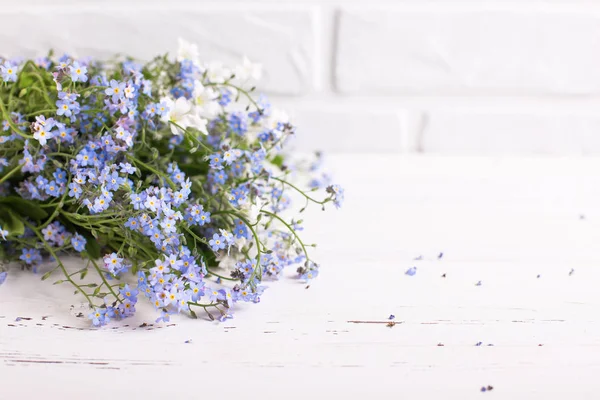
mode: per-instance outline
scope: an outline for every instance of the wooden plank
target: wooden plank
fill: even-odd
[[[322,262],[322,274],[307,288],[292,278],[293,270],[269,288],[260,304],[240,305],[234,319],[219,323],[175,317],[170,324],[154,324],[155,311],[142,301],[136,317],[93,330],[86,319],[75,316],[86,309],[68,286],[53,286],[26,271],[12,270],[6,283],[0,289],[0,381],[4,398],[30,398],[41,395],[94,398],[116,397],[179,398],[200,392],[204,396],[239,396],[298,399],[310,397],[447,398],[467,399],[491,396],[512,399],[596,398],[600,343],[600,254],[596,249],[600,226],[600,159],[498,159],[415,157],[403,158],[359,155],[333,157],[329,163],[347,190],[347,205],[341,210],[324,213],[314,209],[305,217],[307,242],[318,242],[314,258]],[[389,314],[395,314],[396,326],[387,326]],[[409,267],[417,267],[414,277],[404,274]],[[493,391],[480,393],[481,386],[493,385]],[[78,260],[70,259],[69,267],[78,268]]]

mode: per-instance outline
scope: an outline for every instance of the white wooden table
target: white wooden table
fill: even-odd
[[[418,398],[581,399],[600,397],[600,159],[497,159],[436,157],[346,156],[329,157],[329,165],[348,193],[344,209],[307,214],[305,237],[318,243],[314,258],[322,262],[321,276],[308,288],[289,278],[271,286],[259,305],[241,305],[234,320],[220,323],[176,317],[168,324],[140,327],[141,323],[152,323],[156,316],[151,307],[140,307],[135,318],[100,329],[89,329],[88,320],[74,316],[84,310],[68,286],[53,286],[26,272],[12,271],[8,281],[0,289],[0,399],[58,398],[123,399],[246,398],[250,399],[367,398],[392,399]],[[351,323],[347,321],[383,321],[395,313],[397,325]],[[405,276],[406,269],[417,266],[415,276]],[[492,385],[494,390],[482,393],[481,386]]]

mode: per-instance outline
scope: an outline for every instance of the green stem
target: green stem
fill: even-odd
[[[238,218],[247,225],[248,228],[250,229],[257,246],[257,265],[255,269],[249,279],[250,282],[256,275],[259,270],[262,278],[262,271],[260,262],[261,260],[261,243],[257,234],[253,227],[246,218],[239,214],[232,211],[224,210],[213,213],[211,215],[223,214],[227,214],[232,215]]]
[[[109,87],[105,86],[90,86],[88,87],[83,89],[78,92],[78,94],[82,95],[89,91],[97,89],[102,90],[104,90]]]
[[[52,101],[48,95],[49,91],[44,81],[42,76],[37,72],[37,67],[34,66],[36,72],[32,73],[32,74],[38,81],[41,85],[43,90],[42,94],[44,98],[47,102],[50,107],[53,107],[54,105]]]
[[[71,182],[71,178],[70,173],[65,186],[65,190],[57,206],[51,216],[47,219],[45,223],[39,227],[40,230],[44,228],[53,221],[56,216],[60,213],[62,208],[64,204],[64,202],[68,192],[68,186]]]
[[[191,305],[204,308],[205,309],[209,307],[214,307],[218,305],[219,305],[219,303],[201,304],[194,302],[188,301],[188,305]]]
[[[109,223],[114,226],[114,222],[120,223],[125,221],[129,218],[125,217],[119,218],[114,218],[111,216],[118,215],[122,215],[118,213],[114,213],[106,215],[102,214],[94,215],[89,215],[74,213],[67,212],[62,210],[59,212],[72,222],[76,224],[81,226],[88,226],[92,228],[92,224],[95,224],[97,228],[102,228],[104,224]],[[105,226],[109,228],[112,226]]]
[[[184,225],[183,226],[184,230],[186,230],[193,238],[196,242],[196,240],[208,246],[209,246],[209,244],[207,240],[199,237],[188,227]],[[238,281],[238,279],[235,279],[230,277],[226,277],[216,273],[208,267],[207,268],[208,272],[213,275],[226,280],[233,281]]]
[[[267,149],[266,150],[266,154],[269,154],[277,145],[285,140],[289,135],[287,133],[283,135],[276,141]]]
[[[0,185],[10,177],[16,173],[22,168],[24,164],[19,164],[19,165],[10,171],[5,175],[0,178]]]
[[[152,251],[150,250],[139,242],[135,242],[135,246],[142,250],[145,255],[146,255],[148,259],[154,260],[159,257],[158,256],[157,254],[152,254]],[[113,249],[118,252],[122,251],[121,250],[121,247],[116,245],[111,241],[108,245]],[[121,243],[126,243],[126,240],[131,240],[131,238],[125,238],[124,236],[117,233],[118,236],[122,239]]]
[[[184,225],[182,225],[184,229],[185,230],[190,234],[192,235],[195,240],[197,240],[206,245],[209,245],[208,241],[196,235],[188,226]]]
[[[56,113],[57,110],[55,109],[44,109],[46,110],[41,110],[31,113],[24,115],[27,117],[36,116],[41,115],[47,113]]]
[[[233,88],[244,94],[247,99],[258,109],[256,110],[262,111],[262,110],[258,104],[247,91],[243,89],[238,86],[228,83],[206,83],[205,86],[224,86]]]
[[[289,182],[279,178],[275,177],[274,177],[269,178],[280,182],[289,186],[294,189],[308,200],[321,205],[325,204],[330,201],[330,198],[324,199],[326,200],[320,201],[316,200],[309,196],[305,194],[306,193]]]
[[[93,259],[89,258],[92,263],[94,267],[100,276],[102,280],[105,285],[116,299],[118,302],[122,303],[121,299],[119,297],[114,291],[110,284],[107,281],[102,270],[98,267],[97,263]]]
[[[169,121],[169,123],[182,130],[187,138],[190,139],[197,144],[201,145],[202,147],[210,153],[214,152],[214,150],[207,146],[190,132],[187,129],[172,121]]]
[[[62,213],[71,216],[73,216],[78,219],[80,218],[85,219],[94,219],[112,217],[118,215],[122,215],[122,213],[104,213],[100,214],[92,215],[81,214],[62,211]],[[122,220],[126,219],[128,218],[123,217]],[[131,216],[135,216],[138,214],[134,214]],[[114,219],[106,219],[110,221]]]
[[[56,155],[65,157],[71,159],[77,158],[75,156],[68,154],[60,152],[54,152],[52,153],[47,154],[48,156],[52,156]]]
[[[226,277],[222,275],[216,273],[209,267],[207,267],[207,270],[210,275],[213,275],[218,277],[222,279],[224,279],[230,281],[238,281],[239,279],[232,278],[230,277]]]
[[[32,225],[25,221],[22,222],[31,229],[39,239],[42,243],[45,248],[56,261],[58,264],[67,280],[85,297],[89,304],[93,309],[94,305],[89,296],[80,286],[73,281],[63,264],[57,256],[52,247],[48,244],[44,238],[36,228]]]
[[[28,135],[22,132],[21,131],[14,123],[10,117],[6,109],[2,100],[0,100],[0,111],[2,114],[3,118],[7,121],[13,132],[26,139],[33,139],[33,135]]]
[[[161,177],[166,180],[173,190],[177,191],[177,187],[173,181],[165,174],[157,170],[151,166],[143,162],[128,154],[127,156],[126,154],[127,159],[131,161],[136,164],[138,164],[142,166],[146,169]]]
[[[304,253],[306,257],[307,261],[310,261],[306,248],[299,236],[298,236],[293,228],[286,222],[280,217],[275,214],[268,211],[262,210],[260,212],[270,216],[278,220],[287,227],[288,230],[293,234],[300,244]]]

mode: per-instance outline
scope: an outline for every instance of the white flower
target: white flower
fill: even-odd
[[[244,237],[236,237],[235,242],[235,246],[237,247],[238,251],[242,251],[242,250],[246,245],[248,242],[248,240]]]
[[[187,128],[187,115],[191,110],[192,106],[183,96],[174,101],[170,98],[166,97],[168,98],[163,98],[161,103],[167,104],[168,110],[162,118],[162,121],[166,123],[170,123],[172,132],[175,135],[179,135],[182,133],[178,127],[174,125],[177,124],[183,128]]]
[[[180,62],[185,60],[189,60],[196,65],[200,64],[199,63],[199,53],[197,45],[189,42],[179,37],[178,42],[178,50],[177,61]]]
[[[223,67],[221,63],[214,62],[207,65],[207,77],[210,82],[215,83],[224,83],[226,79],[231,78],[231,71]]]
[[[256,81],[260,79],[262,75],[262,64],[252,63],[247,57],[243,57],[243,64],[236,67],[235,71],[236,79],[242,81],[246,81],[250,79]]]
[[[197,111],[200,116],[210,119],[214,118],[221,112],[222,108],[217,101],[219,94],[212,88],[203,86],[201,82],[196,81],[194,87],[193,98],[195,103],[197,107]]]
[[[207,126],[208,121],[200,117],[197,113],[191,102],[183,97],[181,97],[174,101],[170,98],[167,97],[160,100],[165,103],[169,109],[167,113],[162,118],[162,122],[171,123],[171,130],[174,135],[180,135],[183,133],[181,128],[185,129],[189,127],[194,128],[207,135],[208,133],[206,125]]]
[[[236,263],[240,260],[240,255],[238,254],[228,254],[222,253],[216,257],[216,261],[219,263],[219,267],[224,269],[227,270],[234,268]]]
[[[278,109],[273,109],[266,122],[267,127],[271,129],[274,136],[277,140],[281,136],[282,132],[279,128],[280,128],[280,124],[285,124],[290,122],[288,114],[282,110]]]
[[[193,115],[189,115],[188,118],[189,122],[189,126],[194,128],[206,135],[208,135],[207,125],[209,121],[205,119],[196,114]]]
[[[54,136],[49,132],[44,127],[40,126],[40,128],[36,130],[33,136],[42,146],[46,145],[48,139],[52,138]]]
[[[258,217],[261,213],[261,209],[268,203],[263,201],[259,198],[256,198],[254,202],[247,202],[240,205],[240,209],[247,214],[249,221],[256,222]]]

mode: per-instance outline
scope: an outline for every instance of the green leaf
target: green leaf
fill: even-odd
[[[100,250],[100,246],[97,240],[91,235],[87,232],[82,232],[82,234],[85,238],[86,239],[86,243],[85,250],[89,257],[93,259],[97,259],[101,257]]]
[[[280,155],[276,155],[271,161],[271,163],[279,167],[281,167],[282,166],[284,162],[284,158]]]
[[[49,271],[42,276],[41,280],[45,280],[49,278],[54,271],[55,270],[50,270],[52,271]]]
[[[133,246],[129,246],[128,249],[128,253],[130,257],[130,258],[134,259],[137,254],[137,248]]]
[[[93,260],[100,258],[100,244],[97,239],[93,236],[94,232],[90,232],[85,230],[78,229],[77,231],[84,237],[86,241],[85,246],[85,252],[88,256],[85,258],[90,258]]]
[[[20,82],[20,87],[24,87],[23,88],[31,86],[34,82],[35,81],[32,75],[30,74],[23,73],[20,78],[19,84]]]
[[[6,209],[0,217],[3,221],[2,228],[8,230],[10,236],[17,237],[23,235],[25,227],[21,219],[16,216],[10,209]]]
[[[216,256],[214,252],[213,251],[209,251],[207,254],[203,254],[204,256],[204,262],[208,265],[215,265],[216,261]],[[254,243],[253,241],[252,243]]]
[[[0,204],[4,204],[12,209],[17,213],[21,215],[26,216],[34,220],[38,221],[48,217],[48,213],[36,203],[32,201],[16,196],[4,196],[0,198]]]
[[[188,165],[183,165],[179,168],[188,175],[197,175],[206,174],[208,171],[208,164],[205,162],[196,162],[196,163]]]

